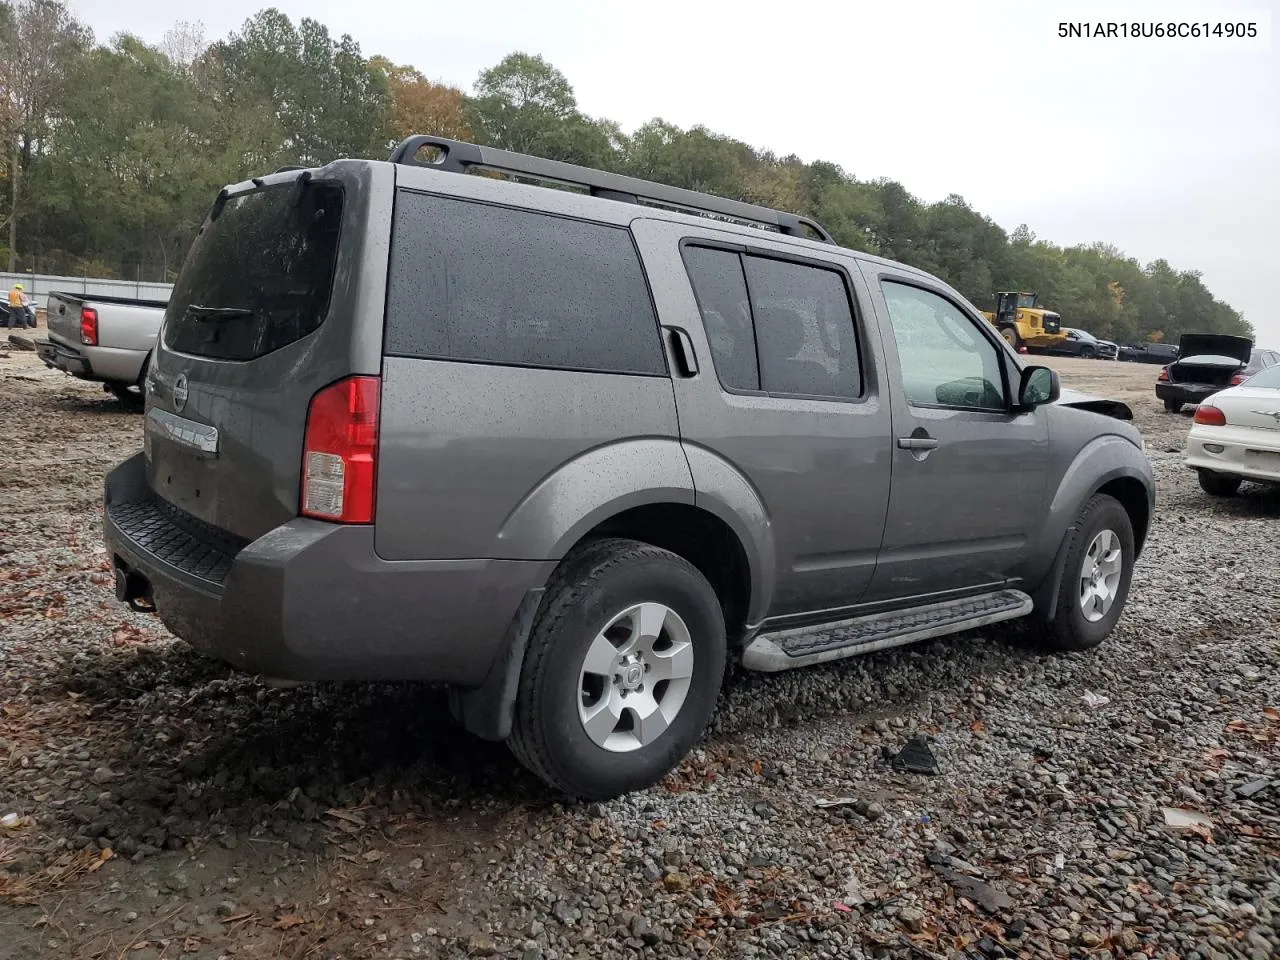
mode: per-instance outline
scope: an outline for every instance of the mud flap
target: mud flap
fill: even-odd
[[[1055,616],[1069,544],[1078,527],[1073,522],[1064,533],[1050,571],[1037,589],[1032,593],[1035,615],[1045,623],[1052,621]]]
[[[526,593],[520,604],[484,681],[479,687],[467,689],[451,689],[449,695],[450,710],[454,718],[469,732],[483,739],[495,741],[505,740],[510,736],[514,715],[514,709],[525,652],[535,617],[544,593],[544,588],[537,588]]]

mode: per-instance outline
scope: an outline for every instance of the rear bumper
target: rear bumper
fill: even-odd
[[[47,365],[82,379],[95,381],[134,384],[138,382],[147,353],[131,349],[101,346],[78,346],[67,343],[65,338],[54,339],[36,341],[37,353]]]
[[[1209,397],[1224,390],[1225,386],[1202,384],[1170,382],[1157,382],[1155,389],[1157,398],[1161,400],[1171,400],[1187,404],[1199,404]]]
[[[82,352],[66,345],[48,340],[37,340],[35,343],[37,355],[49,367],[61,370],[71,375],[85,379],[93,379],[93,372],[89,360]]]
[[[1280,483],[1280,431],[1252,429],[1245,427],[1209,427],[1196,425],[1188,434],[1184,463],[1188,467],[1268,483]]]
[[[106,477],[104,531],[107,550],[134,594],[149,595],[161,619],[173,633],[201,651],[247,671],[290,680],[426,680],[471,687],[483,682],[525,594],[542,586],[555,563],[499,560],[387,561],[375,555],[373,526],[339,526],[300,517],[245,545],[232,542],[156,500],[147,485],[141,453],[117,467]]]

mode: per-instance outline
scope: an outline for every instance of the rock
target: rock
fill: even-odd
[[[216,912],[218,916],[224,918],[232,916],[236,914],[237,910],[236,904],[231,901],[223,901],[218,906]]]
[[[686,890],[689,885],[689,878],[684,874],[677,872],[673,872],[666,874],[663,878],[663,886],[670,892],[678,892]]]
[[[98,785],[103,785],[111,782],[116,778],[116,774],[108,767],[104,766],[100,766],[94,770],[91,778],[94,783]]]
[[[903,907],[898,914],[898,920],[910,933],[921,933],[924,928],[924,922],[925,918],[923,912],[913,907]]]
[[[1070,942],[1071,938],[1071,934],[1066,929],[1058,927],[1050,930],[1049,934],[1052,939],[1058,942],[1065,943]]]
[[[1245,799],[1250,799],[1271,785],[1270,778],[1259,778],[1236,788],[1235,792],[1239,796]]]
[[[646,916],[638,915],[632,918],[630,925],[630,931],[633,937],[640,939],[648,945],[655,945],[662,939],[654,929],[650,920]]]
[[[1126,952],[1131,953],[1139,948],[1140,942],[1138,935],[1132,930],[1127,928],[1122,930],[1118,936],[1113,938]]]

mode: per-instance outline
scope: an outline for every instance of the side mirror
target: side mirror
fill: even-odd
[[[1060,381],[1057,373],[1049,367],[1041,366],[1028,366],[1022,370],[1018,395],[1018,406],[1023,409],[1031,409],[1040,405],[1056,402],[1060,396]]]

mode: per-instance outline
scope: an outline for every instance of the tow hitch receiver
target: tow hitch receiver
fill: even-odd
[[[117,557],[114,566],[114,587],[117,600],[127,603],[136,612],[155,613],[155,607],[152,598],[150,582],[143,576],[129,571]]]

